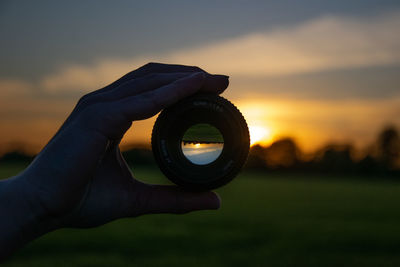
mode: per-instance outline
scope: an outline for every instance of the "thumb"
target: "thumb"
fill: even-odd
[[[179,186],[161,185],[147,185],[141,189],[139,203],[142,203],[142,214],[163,213],[170,213],[181,214],[198,210],[212,210],[219,209],[220,205],[220,197],[215,193],[210,191],[206,192],[189,192],[182,190]]]

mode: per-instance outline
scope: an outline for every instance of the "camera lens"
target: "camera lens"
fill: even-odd
[[[158,117],[153,128],[152,137],[152,148],[155,159],[161,170],[170,181],[191,191],[201,191],[213,189],[224,185],[233,179],[241,169],[247,158],[250,142],[248,128],[245,120],[239,110],[229,101],[217,95],[211,94],[198,94],[189,97],[162,111]]]

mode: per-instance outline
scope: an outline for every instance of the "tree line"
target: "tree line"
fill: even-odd
[[[254,170],[307,172],[338,173],[372,175],[388,175],[395,176],[400,178],[400,136],[398,131],[394,126],[390,126],[383,129],[377,137],[375,142],[369,146],[368,150],[363,156],[359,157],[354,156],[357,152],[351,144],[332,144],[324,146],[311,155],[303,153],[293,138],[283,138],[278,140],[267,146],[255,145],[251,147],[245,169]],[[150,166],[154,166],[155,162],[150,148],[132,148],[123,152],[124,158],[130,166],[139,165]],[[16,150],[7,153],[0,157],[0,164],[20,162],[28,163],[34,159],[34,156],[27,155],[23,152]]]
[[[356,156],[357,152],[353,145],[349,144],[332,144],[324,146],[312,155],[305,155],[299,148],[293,138],[285,138],[275,141],[268,147],[256,145],[251,148],[246,168],[251,169],[268,170],[316,172],[341,173],[347,173],[369,175],[383,174],[400,176],[400,138],[397,130],[394,126],[390,126],[383,129],[379,134],[374,143],[370,145],[366,153]]]

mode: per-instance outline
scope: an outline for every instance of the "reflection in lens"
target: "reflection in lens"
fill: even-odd
[[[199,165],[203,165],[208,164],[216,160],[220,155],[223,149],[224,144],[224,140],[222,135],[218,129],[208,124],[197,124],[192,126],[187,130],[182,138],[181,147],[183,153],[188,160],[195,164]]]

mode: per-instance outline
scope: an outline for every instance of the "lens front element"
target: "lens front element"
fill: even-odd
[[[187,130],[182,138],[181,144],[181,148],[184,155],[188,160],[194,164],[200,165],[204,165],[209,164],[213,162],[221,155],[223,148],[224,144],[224,140],[222,135],[218,129],[211,125],[202,123],[203,124],[197,124],[192,126]]]

